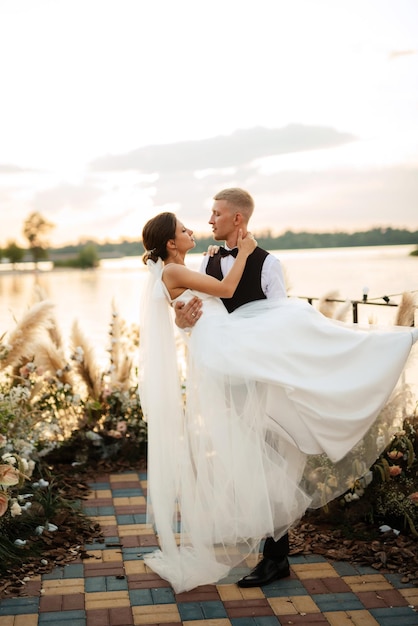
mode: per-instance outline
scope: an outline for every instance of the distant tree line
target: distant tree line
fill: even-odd
[[[131,241],[125,240],[117,243],[107,242],[100,244],[92,240],[55,248],[49,246],[47,235],[54,226],[38,213],[31,213],[24,222],[23,233],[28,242],[28,248],[22,248],[14,241],[9,241],[4,248],[0,248],[0,259],[6,259],[14,265],[31,258],[36,264],[41,260],[50,259],[56,267],[95,268],[99,263],[100,259],[129,256],[141,256],[144,250],[141,240]],[[369,230],[351,233],[343,232],[294,232],[289,230],[280,235],[274,235],[270,229],[254,233],[260,246],[268,250],[282,250],[392,245],[417,245],[417,249],[410,254],[418,256],[418,231],[388,227],[377,227]],[[215,242],[211,236],[197,236],[195,252],[201,253]]]
[[[273,235],[271,231],[267,230],[254,233],[260,246],[268,250],[277,250],[344,247],[398,245],[418,245],[418,231],[411,231],[403,229],[389,228],[376,228],[366,231],[352,233],[338,232],[331,233],[299,232],[287,231],[281,235]],[[104,258],[127,256],[138,256],[143,254],[144,250],[141,240],[133,241],[125,240],[117,243],[110,243],[96,244],[99,257]],[[212,236],[197,236],[195,251],[199,253],[204,252],[210,244],[215,243]],[[62,247],[52,250],[51,254],[59,256],[71,254],[75,254],[83,244]]]
[[[341,232],[329,232],[323,233],[286,231],[285,233],[277,237],[272,236],[271,231],[262,232],[256,235],[257,240],[260,246],[268,250],[291,249],[330,248],[393,245],[399,245],[418,244],[418,231],[411,231],[403,229],[398,229],[389,227],[385,228],[375,228],[365,231],[351,233]]]

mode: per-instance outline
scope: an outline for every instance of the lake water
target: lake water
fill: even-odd
[[[137,323],[141,288],[147,276],[147,270],[140,257],[103,260],[97,270],[70,270],[10,272],[4,266],[0,267],[0,336],[14,327],[14,318],[20,319],[34,299],[34,289],[41,289],[45,297],[55,303],[57,320],[64,338],[69,337],[72,321],[77,320],[85,335],[91,340],[99,357],[105,355],[108,342],[108,332],[111,319],[111,304],[113,299],[121,316],[128,324]],[[384,303],[383,296],[391,296],[391,302],[398,303],[403,291],[418,292],[418,257],[407,256],[416,246],[387,246],[375,247],[280,251],[273,253],[281,260],[288,285],[289,295],[318,298],[334,290],[338,290],[340,299],[361,300],[364,287],[368,287],[368,299]],[[396,308],[380,306],[367,306],[359,305],[359,322],[367,322],[371,316],[380,324],[394,323]],[[198,269],[202,258],[201,254],[192,254],[187,257],[189,266]]]

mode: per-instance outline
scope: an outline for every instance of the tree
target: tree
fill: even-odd
[[[79,252],[78,257],[79,266],[84,269],[89,268],[96,268],[99,264],[99,258],[97,248],[94,243],[90,242],[85,245]]]
[[[24,222],[23,233],[28,241],[31,254],[35,265],[41,260],[47,258],[48,254],[47,250],[49,243],[46,236],[55,225],[47,220],[38,212],[32,212]]]
[[[9,259],[10,263],[15,267],[15,265],[23,260],[25,254],[25,250],[17,245],[16,241],[9,241],[6,246],[3,252],[5,257]]]

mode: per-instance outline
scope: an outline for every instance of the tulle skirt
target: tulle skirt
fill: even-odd
[[[366,473],[404,417],[405,389],[397,397],[397,388],[417,333],[417,329],[363,330],[329,320],[303,301],[282,299],[249,304],[228,315],[209,305],[193,330],[187,346],[187,375],[179,413],[172,407],[173,421],[164,434],[164,426],[170,422],[170,411],[158,425],[149,415],[149,520],[156,525],[162,549],[146,557],[146,564],[171,583],[176,592],[219,581],[233,567],[257,551],[260,542],[266,535],[279,539],[311,507],[319,507],[346,491],[352,481]],[[162,395],[165,382],[160,380]]]

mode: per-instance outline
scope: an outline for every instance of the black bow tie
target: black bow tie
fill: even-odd
[[[231,255],[235,257],[237,256],[238,252],[238,248],[231,249],[227,249],[221,246],[219,249],[219,252],[221,256],[226,256]]]

